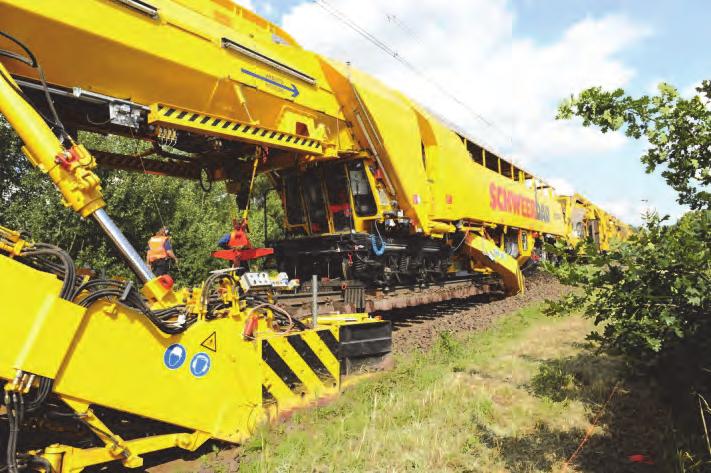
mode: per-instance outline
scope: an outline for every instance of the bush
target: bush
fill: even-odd
[[[680,344],[706,344],[711,324],[711,221],[711,210],[688,212],[675,225],[663,226],[665,219],[653,214],[647,217],[645,226],[632,236],[629,241],[619,245],[607,254],[597,254],[592,247],[587,247],[583,265],[578,262],[566,262],[557,267],[547,266],[549,270],[560,277],[566,283],[581,286],[582,292],[573,293],[563,300],[549,304],[548,313],[555,314],[580,308],[603,329],[593,333],[589,336],[600,342],[603,346],[636,358],[653,359],[661,352]]]

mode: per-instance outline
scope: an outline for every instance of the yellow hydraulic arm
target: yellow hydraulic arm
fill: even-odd
[[[19,233],[0,228],[0,300],[4,300],[0,318],[3,336],[0,345],[0,381],[4,388],[4,407],[14,441],[8,441],[7,472],[16,473],[26,460],[30,468],[61,473],[77,473],[88,466],[118,460],[127,468],[141,467],[144,453],[175,447],[193,451],[209,438],[242,443],[261,422],[277,419],[283,413],[338,392],[348,357],[369,356],[369,350],[384,354],[383,342],[389,338],[390,323],[369,318],[366,314],[328,316],[298,321],[268,301],[250,307],[238,289],[254,292],[272,302],[272,282],[265,273],[248,273],[242,277],[233,275],[234,268],[213,273],[203,286],[184,294],[182,314],[190,318],[189,323],[159,319],[165,312],[153,312],[141,303],[129,306],[124,299],[131,294],[131,284],[105,280],[100,284],[117,283],[113,290],[87,290],[94,280],[74,289],[75,277],[67,268],[63,274],[64,283],[54,274],[31,267],[22,261],[40,247],[22,241]],[[32,163],[51,177],[68,207],[97,221],[144,284],[143,293],[164,306],[177,305],[173,293],[161,285],[104,210],[100,181],[92,169],[95,165],[92,155],[68,136],[58,139],[46,121],[26,100],[4,66],[0,62],[0,110],[24,142],[23,151]],[[100,440],[87,449],[59,442],[18,455],[16,438],[24,424],[25,401],[33,389],[44,400],[50,393],[63,402],[62,415],[87,429]],[[97,409],[101,407],[174,426],[168,433],[125,437],[115,432]],[[280,320],[288,319],[289,325],[279,326],[271,307],[282,311]],[[210,310],[210,293],[219,300]],[[69,281],[69,296],[59,291]]]
[[[111,240],[122,255],[131,269],[146,286],[144,290],[149,298],[158,301],[167,301],[171,299],[168,292],[157,282],[155,277],[134,248],[104,210],[105,204],[101,192],[100,180],[92,170],[96,165],[94,158],[82,145],[73,142],[66,133],[62,137],[68,145],[64,145],[36,110],[23,98],[21,90],[2,63],[0,64],[0,113],[5,116],[24,143],[22,150],[32,164],[49,176],[61,194],[65,205],[73,209],[83,217],[92,217]],[[30,56],[27,60],[37,67],[36,60]]]

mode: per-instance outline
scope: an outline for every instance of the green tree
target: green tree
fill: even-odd
[[[654,214],[648,215],[644,226],[624,244],[619,245],[606,254],[599,254],[592,245],[587,245],[583,265],[579,261],[549,268],[565,283],[578,286],[582,289],[557,302],[550,302],[548,308],[550,314],[566,313],[580,308],[602,328],[589,337],[600,342],[602,346],[627,355],[634,361],[655,361],[660,355],[674,350],[682,345],[690,351],[709,352],[711,330],[711,210],[689,211],[675,225],[664,225],[664,219]]]
[[[689,99],[681,97],[675,88],[665,83],[659,84],[659,94],[651,97],[646,95],[636,98],[626,95],[624,90],[605,91],[599,87],[590,88],[567,100],[559,108],[558,118],[569,119],[575,116],[582,118],[584,126],[598,126],[603,133],[624,128],[625,135],[638,139],[645,138],[650,146],[641,158],[648,174],[662,166],[662,175],[666,181],[678,194],[678,202],[689,205],[692,209],[708,209],[711,198],[711,81],[706,80],[696,89],[699,94]]]
[[[26,174],[30,167],[29,163],[23,158],[20,149],[20,140],[0,114],[0,222],[2,222],[5,213],[7,204],[12,200],[16,198],[21,200],[24,189],[20,185],[20,181],[23,175]]]
[[[150,236],[164,224],[170,228],[180,265],[172,273],[180,284],[196,284],[204,280],[210,270],[224,267],[225,263],[210,256],[219,237],[230,230],[232,219],[238,215],[233,196],[227,194],[221,184],[216,184],[210,192],[204,192],[196,181],[106,169],[98,171],[102,181],[108,212],[139,252],[143,252]],[[47,176],[30,167],[19,149],[19,141],[6,123],[0,127],[0,224],[26,232],[33,240],[53,243],[68,250],[80,266],[89,267],[108,276],[133,277],[119,255],[97,226],[62,206],[58,193]],[[130,154],[140,151],[136,142],[119,137],[83,133],[79,140],[90,148]],[[263,208],[263,197],[269,186],[268,180],[260,175],[256,184],[250,216],[253,245],[260,245],[264,243]],[[268,238],[279,238],[282,221],[281,203],[276,193],[270,192],[267,197]]]
[[[682,98],[672,86],[661,84],[657,96],[629,97],[621,90],[609,92],[598,88],[589,89],[561,104],[559,118],[581,117],[585,126],[597,126],[604,132],[623,128],[628,136],[646,139],[650,146],[641,158],[649,173],[661,167],[663,177],[678,194],[678,202],[689,205],[693,209],[671,226],[665,221],[669,218],[648,214],[645,224],[627,241],[606,254],[597,254],[591,246],[587,247],[581,263],[567,261],[558,267],[548,267],[563,281],[581,288],[560,302],[549,304],[548,311],[551,315],[580,309],[599,326],[600,330],[591,334],[605,348],[624,355],[637,372],[653,377],[656,389],[669,405],[669,415],[675,435],[680,471],[705,471],[710,466],[708,445],[699,434],[699,409],[711,391],[708,374],[711,349],[711,218],[709,186],[711,182],[711,82],[703,81],[698,95],[690,99]]]
[[[632,358],[655,359],[666,351],[672,351],[681,344],[691,347],[696,344],[705,345],[711,322],[711,217],[709,194],[706,190],[711,180],[711,113],[709,109],[711,83],[705,80],[697,90],[706,97],[681,98],[673,87],[661,83],[658,96],[635,98],[626,96],[622,90],[610,92],[597,88],[588,89],[562,104],[559,110],[559,118],[581,117],[585,126],[598,126],[604,132],[626,127],[625,134],[637,138],[646,137],[650,146],[641,158],[649,173],[661,165],[664,169],[662,174],[671,187],[678,191],[679,201],[698,209],[688,213],[674,225],[665,225],[666,217],[648,216],[644,225],[625,243],[604,254],[599,254],[589,245],[583,261],[565,262],[558,267],[548,266],[563,282],[582,287],[582,291],[549,306],[549,313],[559,313],[582,307],[585,313],[604,329],[594,335],[603,345],[628,354]]]

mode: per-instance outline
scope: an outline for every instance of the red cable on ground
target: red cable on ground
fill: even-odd
[[[564,464],[562,470],[561,468],[561,473],[563,473],[567,471],[570,464],[572,462],[582,449],[584,445],[589,439],[601,416],[606,409],[612,398],[616,392],[619,386],[619,380],[615,385],[611,391],[609,396],[604,404],[596,416],[593,422],[586,432],[583,438],[577,448]]]

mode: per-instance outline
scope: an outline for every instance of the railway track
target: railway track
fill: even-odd
[[[318,286],[317,301],[319,314],[366,312],[379,314],[385,312],[447,301],[460,300],[497,291],[500,285],[495,278],[480,276],[469,276],[423,285],[405,285],[393,286],[388,289],[370,289],[357,282],[332,281],[320,282]],[[297,292],[280,294],[278,303],[296,317],[311,315],[313,299],[311,282],[302,285]]]
[[[517,310],[529,304],[557,298],[569,290],[550,276],[533,265],[526,268],[526,292],[513,297],[505,297],[501,284],[494,278],[476,277],[462,278],[424,287],[404,286],[393,287],[388,291],[377,290],[363,291],[363,303],[367,311],[393,323],[393,349],[396,353],[412,349],[425,350],[431,347],[442,331],[461,332],[475,331],[486,327],[501,315]],[[339,312],[348,313],[357,309],[352,292],[348,293],[353,287],[344,287],[342,280],[321,283],[317,298],[319,314]],[[310,316],[312,304],[311,284],[304,284],[298,292],[280,295],[278,303],[297,317]]]
[[[391,321],[393,325],[393,352],[400,353],[415,350],[425,351],[432,347],[440,337],[441,332],[468,333],[485,329],[502,316],[532,304],[541,303],[548,299],[557,299],[569,291],[568,287],[561,285],[552,275],[539,271],[530,273],[526,279],[526,292],[512,297],[505,297],[502,290],[491,286],[488,292],[469,297],[428,304],[402,309],[395,309],[381,314],[383,318]]]

